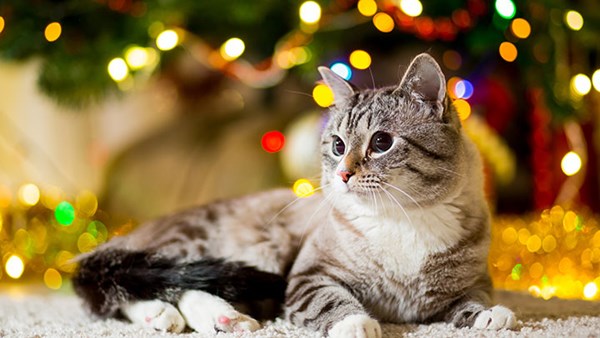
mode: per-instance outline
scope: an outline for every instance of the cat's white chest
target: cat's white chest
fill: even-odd
[[[459,210],[454,207],[444,205],[406,213],[410,217],[389,218],[375,217],[358,221],[366,223],[361,225],[371,227],[366,233],[369,247],[376,257],[372,257],[382,264],[386,272],[399,276],[413,276],[418,273],[426,262],[429,256],[436,253],[442,252],[456,244],[464,234],[464,230],[461,226]]]

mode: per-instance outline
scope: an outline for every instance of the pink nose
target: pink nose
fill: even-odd
[[[349,181],[350,177],[354,175],[354,173],[349,171],[338,171],[337,175],[338,174],[341,177],[343,182],[346,183]]]

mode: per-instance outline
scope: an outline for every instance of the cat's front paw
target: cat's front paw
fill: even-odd
[[[366,315],[349,315],[341,321],[337,323],[329,330],[328,335],[331,338],[381,338],[382,335],[381,328],[378,322]]]
[[[516,318],[513,312],[509,309],[503,306],[497,305],[493,307],[483,311],[478,315],[473,325],[474,328],[494,330],[509,329],[513,329],[516,325]]]

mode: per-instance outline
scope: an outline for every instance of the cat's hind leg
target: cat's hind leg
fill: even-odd
[[[185,323],[184,319],[177,309],[171,304],[158,300],[150,300],[148,301],[134,301],[122,306],[121,310],[124,315],[134,323],[157,330],[178,333],[182,331],[185,327]]]
[[[193,290],[184,292],[178,303],[178,307],[188,326],[200,333],[213,334],[219,331],[228,332],[233,332],[254,331],[260,328],[260,324],[252,318],[235,310],[233,306],[223,299],[206,292],[197,290]]]

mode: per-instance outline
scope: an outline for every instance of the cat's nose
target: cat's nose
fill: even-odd
[[[346,171],[338,171],[337,175],[338,174],[341,177],[343,182],[346,183],[349,181],[350,177],[354,175],[354,172]]]

